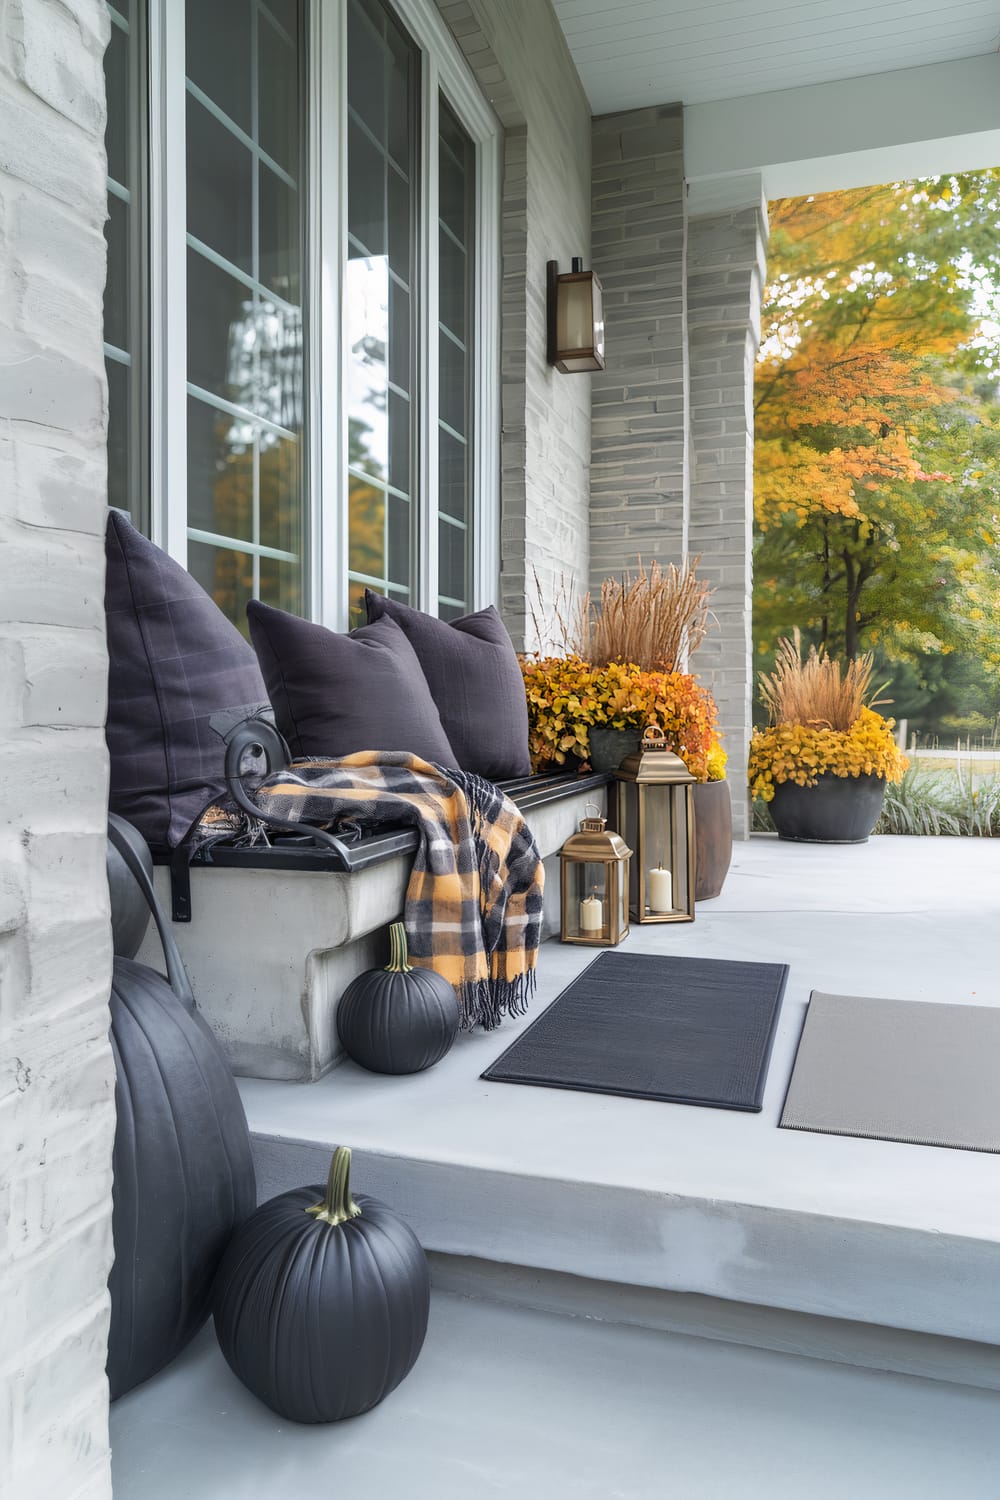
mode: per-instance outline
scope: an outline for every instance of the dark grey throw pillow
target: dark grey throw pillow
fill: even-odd
[[[509,634],[493,606],[447,623],[369,590],[365,596],[369,622],[391,618],[405,633],[416,653],[460,768],[496,781],[530,774],[527,704],[523,678]]]
[[[267,708],[267,693],[253,650],[200,585],[181,566],[138,532],[121,512],[110,511],[106,531],[106,613],[109,659],[109,686],[106,734],[110,758],[110,809],[136,826],[153,847],[175,846],[203,807],[223,789],[224,741],[209,721],[216,715],[231,723]]]
[[[250,632],[275,714],[276,723],[295,757],[321,756],[338,757],[362,750],[406,751],[447,767],[457,763],[415,652],[398,626],[389,618],[342,635],[254,600],[247,605]]]

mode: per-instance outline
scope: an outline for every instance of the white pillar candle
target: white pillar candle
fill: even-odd
[[[673,910],[672,881],[671,872],[660,867],[647,872],[647,885],[650,911],[660,913],[665,913]]]
[[[600,932],[603,927],[604,914],[602,901],[595,894],[583,899],[580,903],[580,932]]]

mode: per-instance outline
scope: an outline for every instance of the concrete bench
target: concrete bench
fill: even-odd
[[[417,834],[404,829],[376,835],[346,848],[339,869],[322,850],[244,850],[216,848],[190,868],[190,921],[175,923],[173,929],[203,1014],[220,1038],[236,1074],[249,1077],[312,1081],[336,1065],[341,1055],[335,1024],[336,1003],[347,985],[359,972],[387,961],[386,927],[400,916]],[[525,815],[546,863],[545,936],[559,929],[558,849],[578,825],[588,803],[604,807],[608,775],[530,777],[503,786]],[[155,868],[156,891],[166,911],[172,910],[170,866],[164,862]],[[160,947],[152,927],[138,956],[141,962],[161,966]]]

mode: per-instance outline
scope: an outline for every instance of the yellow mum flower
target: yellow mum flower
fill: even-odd
[[[748,767],[748,783],[753,797],[768,802],[773,799],[775,785],[787,781],[806,786],[815,786],[822,774],[832,774],[838,777],[876,775],[891,783],[900,782],[910,762],[898,748],[892,735],[893,723],[866,706],[847,732],[801,725],[780,724],[753,730]]]

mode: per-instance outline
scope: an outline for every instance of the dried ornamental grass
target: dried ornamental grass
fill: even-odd
[[[574,654],[598,667],[615,662],[630,663],[643,671],[674,671],[682,668],[704,639],[712,618],[709,606],[712,588],[697,577],[698,557],[678,567],[670,563],[665,569],[655,560],[647,570],[639,558],[637,576],[603,581],[599,603],[588,593],[580,604],[569,642]]]
[[[864,707],[871,708],[884,701],[877,697],[878,689],[872,684],[873,656],[868,653],[847,663],[846,668],[812,646],[806,659],[802,657],[800,632],[796,629],[792,640],[785,638],[779,641],[774,673],[760,675],[760,697],[768,711],[770,724],[798,724],[846,732],[858,719]]]

